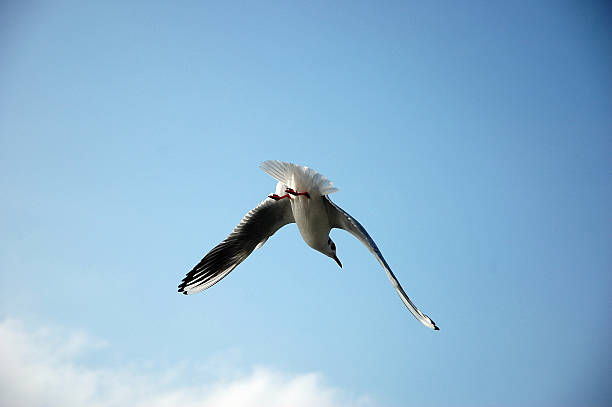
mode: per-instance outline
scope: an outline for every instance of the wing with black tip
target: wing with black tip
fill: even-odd
[[[207,289],[225,277],[280,228],[285,225],[294,222],[289,199],[275,200],[268,198],[244,216],[242,220],[228,237],[210,251],[204,257],[186,276],[178,287],[178,291],[184,294],[192,294]]]
[[[346,230],[360,240],[376,258],[384,269],[389,279],[403,302],[417,320],[427,327],[435,330],[439,330],[434,321],[420,311],[413,303],[405,292],[389,266],[375,243],[362,225],[350,215],[334,203],[326,195],[325,200],[327,202],[328,214],[332,227]]]

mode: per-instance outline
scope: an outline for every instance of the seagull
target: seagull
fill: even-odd
[[[261,164],[260,168],[278,181],[275,192],[269,196],[256,207],[247,213],[229,236],[215,247],[187,274],[178,287],[178,291],[184,294],[193,294],[211,287],[230,273],[255,250],[259,248],[280,228],[291,223],[296,223],[303,240],[312,248],[331,258],[342,268],[342,264],[336,254],[336,245],[329,236],[330,230],[334,228],[344,229],[361,241],[376,258],[383,268],[402,301],[416,319],[428,328],[439,330],[436,324],[416,307],[405,292],[375,243],[363,226],[354,218],[330,200],[328,195],[339,190],[325,176],[308,167],[269,159]]]

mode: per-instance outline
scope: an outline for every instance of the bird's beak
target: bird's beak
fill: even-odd
[[[342,264],[338,258],[338,257],[334,255],[333,259],[334,259],[339,266],[341,268],[342,268]]]

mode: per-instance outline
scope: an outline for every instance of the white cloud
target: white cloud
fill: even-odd
[[[372,405],[366,398],[355,400],[338,390],[323,383],[320,375],[313,373],[291,376],[266,368],[254,368],[250,374],[225,380],[219,380],[199,385],[181,385],[180,378],[189,373],[189,369],[180,365],[161,373],[130,367],[108,368],[95,368],[79,362],[79,357],[108,345],[84,333],[62,333],[55,329],[27,330],[20,321],[8,319],[0,322],[0,405],[18,407],[80,407],[84,406],[99,407],[160,407],[173,406],[191,407],[242,406],[291,407],[310,406],[332,407]]]

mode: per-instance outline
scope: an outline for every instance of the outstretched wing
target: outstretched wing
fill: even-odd
[[[259,247],[282,226],[294,222],[289,199],[285,199],[276,201],[268,198],[244,216],[242,220],[228,237],[210,251],[186,276],[178,287],[178,291],[184,294],[192,294],[210,287],[222,279],[251,254],[255,249]]]
[[[340,228],[349,232],[362,242],[375,257],[385,270],[387,275],[403,302],[417,320],[426,326],[435,330],[439,330],[434,321],[420,311],[413,303],[405,292],[389,266],[375,243],[361,224],[346,212],[330,200],[326,195],[324,200],[327,202],[328,214],[332,228]]]

